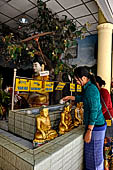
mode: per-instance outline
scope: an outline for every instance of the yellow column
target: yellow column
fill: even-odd
[[[112,34],[113,24],[109,23],[106,23],[98,25],[97,30],[98,28],[98,51],[97,68],[97,75],[101,76],[104,81],[105,79],[106,84],[105,88],[110,92],[111,78],[111,57],[112,47],[111,49],[112,45]]]

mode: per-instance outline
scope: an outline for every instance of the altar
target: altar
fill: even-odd
[[[51,170],[83,170],[83,144],[84,146],[83,137],[84,129],[82,125],[77,128],[75,128],[71,131],[63,135],[58,137],[43,145],[34,149],[32,147],[32,143],[27,140],[26,140],[11,133],[0,129],[0,170]]]

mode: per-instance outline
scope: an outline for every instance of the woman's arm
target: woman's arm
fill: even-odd
[[[91,141],[92,131],[94,127],[94,125],[88,125],[88,127],[84,137],[84,141],[87,143],[89,143]]]
[[[75,100],[75,96],[67,96],[62,99],[64,101],[72,100]]]

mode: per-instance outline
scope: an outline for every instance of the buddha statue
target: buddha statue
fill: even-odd
[[[36,119],[37,123],[37,130],[35,134],[35,139],[33,140],[34,144],[35,142],[38,143],[45,143],[43,142],[51,140],[58,136],[57,132],[55,130],[51,129],[51,125],[49,116],[48,112],[48,108],[44,107],[46,108],[42,107],[40,110],[40,115],[38,115]]]
[[[49,105],[49,93],[45,91],[45,81],[48,80],[49,80],[49,76],[48,75],[46,76],[40,76],[40,71],[44,71],[44,64],[42,64],[42,67],[38,62],[34,62],[36,63],[33,63],[33,67],[34,73],[33,77],[36,81],[36,79],[38,80],[42,80],[42,88],[40,92],[37,92],[29,96],[28,102],[32,105],[32,107],[45,105]]]
[[[84,111],[83,106],[83,102],[79,102],[79,111],[81,119],[81,124],[83,124],[83,115]]]
[[[75,109],[74,122],[74,126],[76,127],[83,123],[83,110],[84,112],[83,107],[83,102],[79,102],[81,103],[77,103],[77,105]]]
[[[61,118],[59,126],[59,133],[62,134],[63,134],[70,131],[74,126],[72,123],[72,119],[71,112],[72,105],[70,104],[66,104],[64,107],[64,109],[62,113],[61,114]]]

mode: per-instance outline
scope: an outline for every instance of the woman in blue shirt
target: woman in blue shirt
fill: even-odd
[[[73,100],[74,100],[77,102],[82,101],[84,104],[84,120],[85,128],[84,143],[85,163],[85,170],[104,170],[104,165],[103,160],[104,162],[103,155],[103,149],[104,141],[106,126],[105,120],[103,115],[100,100],[100,95],[99,91],[96,86],[96,82],[94,80],[94,76],[90,74],[86,68],[84,67],[79,67],[75,69],[74,73],[75,79],[77,82],[77,84],[81,85],[83,88],[83,92],[81,96],[67,96],[63,98],[64,101]]]

